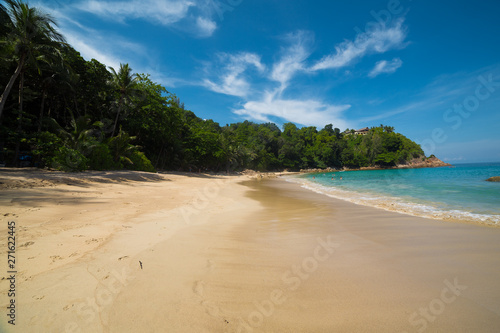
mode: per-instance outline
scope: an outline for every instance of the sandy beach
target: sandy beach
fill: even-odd
[[[409,332],[497,332],[500,325],[500,228],[431,220],[353,204],[314,193],[282,179],[256,179],[247,175],[231,176],[179,173],[154,174],[138,172],[89,172],[78,174],[29,170],[4,169],[0,171],[1,266],[3,278],[0,282],[2,317],[0,331],[7,332]],[[12,283],[7,265],[8,224],[15,221],[16,242],[15,257],[15,297],[8,296]],[[15,326],[8,323],[9,301],[15,298]]]

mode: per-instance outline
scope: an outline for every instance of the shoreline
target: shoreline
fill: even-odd
[[[335,187],[331,187],[318,183],[312,181],[303,177],[291,177],[285,176],[284,179],[297,184],[306,189],[335,199],[373,208],[401,214],[424,218],[455,223],[463,223],[497,228],[500,227],[500,215],[497,214],[475,213],[469,211],[457,209],[445,209],[433,206],[426,203],[418,202],[418,199],[410,200],[392,196],[388,194],[377,194],[367,191],[358,191],[351,189],[342,189]],[[359,171],[361,170],[346,170],[339,172]],[[305,175],[305,172],[300,175]]]
[[[413,332],[427,325],[430,331],[471,331],[494,332],[500,323],[500,289],[495,286],[500,270],[500,230],[475,225],[457,224],[393,213],[347,202],[315,193],[281,179],[263,179],[251,176],[230,176],[155,174],[154,179],[145,179],[147,173],[133,172],[75,174],[53,186],[9,189],[0,191],[2,229],[1,240],[6,237],[6,220],[15,220],[18,228],[18,315],[16,329],[28,332],[55,331],[65,332],[164,331],[189,332],[319,332],[332,331],[345,332],[369,330],[376,332]],[[419,312],[420,307],[429,309],[434,320],[426,320]],[[0,280],[0,287],[5,297],[7,280]],[[445,301],[439,301],[443,288],[448,288]],[[14,330],[2,322],[0,327],[9,332]],[[43,175],[36,179],[31,173],[29,181],[42,181]],[[455,295],[448,285],[456,285]],[[5,249],[0,249],[1,256],[5,257]],[[0,305],[5,308],[6,296]]]

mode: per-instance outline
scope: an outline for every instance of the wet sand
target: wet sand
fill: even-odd
[[[0,201],[2,226],[0,238],[4,244],[6,220],[16,220],[19,237],[17,255],[19,259],[17,324],[14,329],[2,321],[0,328],[12,332],[351,332],[497,332],[500,325],[500,229],[419,218],[357,205],[323,196],[282,180],[250,180],[246,177],[189,177],[185,175],[158,175],[159,179],[138,179],[135,173],[101,177],[112,181],[91,182],[85,179],[79,182],[40,188],[19,187],[2,190]],[[7,280],[1,280],[2,308],[7,304]],[[5,257],[5,249],[0,249],[0,256]]]
[[[500,325],[500,288],[497,281],[500,276],[500,230],[496,228],[431,220],[348,203],[311,192],[282,181],[271,181],[251,186],[257,190],[249,195],[265,204],[266,210],[256,216],[253,224],[249,223],[234,230],[235,235],[248,235],[255,246],[255,258],[266,258],[265,262],[254,259],[247,273],[274,271],[274,274],[258,273],[265,283],[250,298],[267,304],[271,290],[281,289],[288,299],[281,304],[275,305],[268,318],[263,307],[252,302],[247,303],[241,331],[286,332],[497,332]],[[338,246],[328,259],[321,261],[315,257],[316,246],[329,236]],[[240,284],[233,283],[234,293],[240,290]],[[214,280],[225,279],[223,273]],[[254,314],[257,309],[263,316]]]

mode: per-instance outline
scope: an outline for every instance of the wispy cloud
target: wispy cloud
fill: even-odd
[[[207,76],[216,76],[216,79],[207,78],[202,81],[201,85],[215,92],[243,98],[240,106],[234,109],[234,113],[246,119],[257,121],[264,121],[293,122],[298,124],[319,127],[331,123],[340,128],[350,127],[342,114],[352,106],[345,104],[332,104],[324,101],[320,98],[313,97],[305,92],[300,96],[295,94],[293,98],[286,97],[286,91],[292,83],[293,78],[300,73],[312,74],[307,62],[313,48],[314,36],[311,32],[303,31],[298,31],[287,35],[282,39],[286,45],[281,48],[277,61],[268,66],[262,64],[261,57],[254,53],[220,54],[215,65],[207,69]],[[259,77],[252,76],[248,74],[248,69],[258,69]]]
[[[274,63],[270,78],[275,81],[280,82],[282,92],[288,85],[288,83],[295,74],[300,71],[305,70],[305,62],[310,55],[311,54],[310,47],[314,39],[312,33],[304,31],[300,31],[287,35],[285,38],[290,45],[287,47],[282,49],[282,57],[275,65]]]
[[[168,87],[172,87],[178,84],[185,84],[182,80],[174,77],[168,76],[158,69],[158,66],[152,67],[152,62],[150,59],[148,64],[143,61],[136,61],[133,59],[147,59],[144,49],[140,44],[133,43],[115,36],[112,43],[108,39],[94,38],[89,38],[87,34],[83,34],[79,32],[69,31],[65,31],[64,34],[69,44],[73,46],[80,53],[83,58],[88,60],[95,59],[109,67],[113,67],[114,69],[118,69],[121,63],[129,63],[135,73],[141,73],[150,74],[153,79]]]
[[[35,2],[36,6],[51,14],[58,21],[58,29],[66,38],[69,44],[77,50],[86,60],[95,59],[102,63],[115,69],[119,68],[120,63],[129,63],[135,72],[140,73],[149,73],[153,79],[168,87],[172,87],[178,85],[186,84],[186,80],[177,78],[170,73],[168,73],[168,69],[161,70],[158,62],[150,48],[147,47],[139,41],[134,41],[118,33],[85,24],[81,16],[82,11],[77,8],[92,1],[78,1],[75,6],[76,1],[71,3],[48,2]],[[103,1],[101,10],[105,10],[112,3],[125,3],[126,1],[117,2]],[[210,30],[210,24],[206,24],[205,29]],[[124,9],[126,11],[133,7],[129,7]],[[129,3],[135,4],[134,0]],[[200,27],[197,31],[203,30]]]
[[[192,36],[204,38],[212,36],[217,28],[217,24],[213,17],[218,13],[212,9],[217,7],[220,0],[80,0],[71,6],[71,10],[75,13],[85,13],[97,16],[107,22],[117,22],[126,24],[132,20],[141,20],[146,21],[151,24],[177,29]],[[70,6],[64,6],[68,9]]]
[[[85,0],[76,5],[79,10],[95,14],[110,20],[119,21],[124,21],[130,19],[142,19],[153,20],[162,25],[169,25],[182,19],[187,15],[189,8],[195,5],[193,1],[175,0],[129,0],[127,1]]]
[[[350,126],[347,121],[343,119],[342,114],[345,110],[349,109],[351,105],[332,105],[313,99],[286,99],[279,96],[278,91],[266,92],[261,100],[249,101],[244,104],[242,108],[234,110],[234,113],[248,119],[253,120],[267,122],[272,121],[271,117],[275,117],[283,121],[287,121],[309,126],[314,126],[321,127],[330,123],[339,128],[346,128]]]
[[[84,38],[79,34],[66,31],[64,34],[69,44],[79,51],[83,58],[88,60],[95,59],[102,63],[115,68],[119,68],[119,64],[124,61],[110,53],[104,51],[103,53],[103,49],[95,45],[95,40],[90,43]]]
[[[375,66],[372,70],[368,75],[369,77],[373,78],[383,73],[388,73],[386,74],[394,73],[397,69],[401,67],[403,63],[401,59],[399,58],[394,58],[393,60],[389,61],[384,60],[377,62]]]
[[[248,96],[250,92],[250,85],[244,76],[245,72],[252,67],[256,69],[260,72],[264,71],[265,67],[260,60],[260,56],[250,53],[243,52],[233,55],[222,53],[218,55],[218,63],[223,64],[221,69],[216,70],[218,78],[214,80],[208,79],[203,80],[202,85],[215,92],[233,96],[244,97]]]
[[[313,71],[329,69],[337,69],[348,66],[368,54],[379,53],[384,53],[391,49],[402,48],[405,46],[404,40],[407,34],[406,29],[403,25],[404,20],[399,18],[392,26],[388,27],[384,25],[380,25],[372,31],[360,33],[356,37],[354,41],[347,40],[335,46],[335,53],[324,57],[311,68]]]
[[[199,31],[199,36],[202,37],[207,37],[211,36],[214,32],[216,30],[217,26],[216,22],[210,19],[201,17],[198,17],[196,21],[196,25]]]

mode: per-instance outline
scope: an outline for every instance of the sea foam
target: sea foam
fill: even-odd
[[[342,189],[313,182],[307,179],[298,177],[285,177],[287,181],[299,184],[304,188],[333,198],[342,200],[361,205],[373,207],[399,213],[415,216],[442,220],[453,221],[470,222],[491,225],[500,225],[500,215],[490,214],[480,214],[456,209],[448,210],[420,203],[408,201],[408,198],[404,198],[386,195],[359,192]]]

